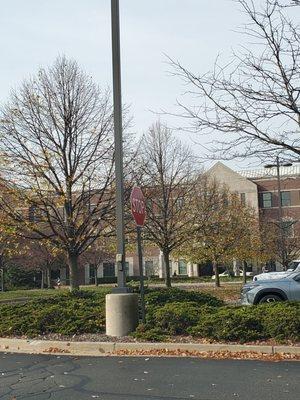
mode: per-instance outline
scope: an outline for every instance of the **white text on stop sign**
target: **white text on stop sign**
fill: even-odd
[[[135,198],[135,199],[132,200],[132,206],[133,212],[143,215],[145,211],[145,206],[143,201]]]

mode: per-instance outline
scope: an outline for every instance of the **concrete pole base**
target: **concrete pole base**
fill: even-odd
[[[133,332],[136,328],[138,324],[138,295],[133,293],[121,293],[119,294],[110,294],[106,295],[106,335],[111,336],[120,337],[128,335],[128,333]]]

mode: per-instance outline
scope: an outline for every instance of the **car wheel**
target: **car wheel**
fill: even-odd
[[[275,294],[268,294],[270,295],[266,295],[262,297],[259,301],[259,303],[271,303],[276,302],[283,301],[281,297]]]

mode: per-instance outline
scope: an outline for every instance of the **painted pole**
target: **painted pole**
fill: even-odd
[[[124,222],[124,199],[123,154],[122,127],[122,111],[121,88],[121,72],[120,49],[120,34],[119,11],[119,0],[111,0],[111,17],[112,39],[112,55],[113,77],[113,89],[114,111],[114,128],[115,150],[115,165],[116,187],[116,225],[117,247],[117,254],[116,258],[117,268],[117,280],[118,286],[115,292],[128,292],[128,288],[126,288],[125,263],[125,245]]]

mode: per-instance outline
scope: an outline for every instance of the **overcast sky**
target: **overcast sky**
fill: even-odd
[[[157,118],[150,110],[158,111],[164,109],[173,112],[176,99],[185,90],[181,82],[169,74],[165,54],[197,72],[203,73],[211,68],[217,55],[220,54],[225,58],[229,56],[232,47],[238,46],[241,41],[241,36],[233,31],[243,22],[237,4],[231,0],[120,0],[121,18],[122,72],[123,101],[130,105],[134,120],[134,130],[139,133],[144,132]],[[75,59],[103,87],[111,86],[111,46],[110,23],[110,0],[0,0],[0,44],[1,52],[0,103],[7,98],[11,87],[15,87],[24,78],[36,72],[39,66],[46,66],[52,63],[60,53]],[[201,145],[194,146],[198,154],[202,153]],[[178,121],[168,119],[169,124],[175,125]],[[185,135],[184,140],[190,140]]]

